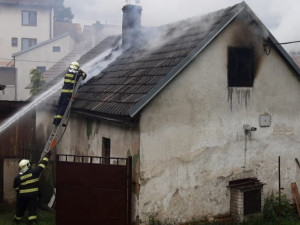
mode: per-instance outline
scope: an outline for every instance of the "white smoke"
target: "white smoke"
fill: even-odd
[[[89,80],[93,77],[101,73],[103,69],[104,69],[111,63],[119,56],[122,54],[123,50],[121,47],[122,43],[122,41],[120,40],[117,45],[118,46],[107,50],[100,54],[92,60],[82,66],[82,70],[87,73],[87,79],[86,79],[82,82],[86,82]]]
[[[139,4],[143,7],[142,16],[142,22],[143,26],[157,26],[208,13],[242,2],[242,0],[163,0],[144,0]],[[300,30],[296,28],[299,26],[300,16],[299,12],[300,4],[300,0],[245,0],[245,1],[262,22],[263,22],[279,42],[295,41],[300,40]],[[122,8],[125,4],[125,0],[100,0],[86,0],[84,4],[79,0],[65,0],[64,2],[66,6],[70,6],[75,16],[74,22],[87,21],[88,25],[93,23],[97,20],[106,21],[110,24],[121,25],[122,23]],[[291,47],[299,47],[300,44],[292,44]]]

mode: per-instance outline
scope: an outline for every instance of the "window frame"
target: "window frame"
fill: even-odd
[[[229,46],[228,49],[227,53],[228,57],[227,75],[228,83],[228,87],[253,87],[254,81],[254,59],[255,55],[254,50],[253,48],[245,47],[237,47]]]
[[[11,42],[11,46],[14,47],[18,47],[18,38],[16,37],[12,37]]]
[[[44,73],[46,70],[46,66],[37,66],[36,69],[40,71],[42,73]]]
[[[36,45],[37,43],[37,39],[35,38],[21,38],[21,50],[23,51],[28,49]],[[28,48],[25,48],[24,46],[24,42],[22,42],[26,40],[28,40],[30,42],[34,42],[34,44],[30,43],[29,45],[28,43]]]
[[[52,48],[52,52],[61,52],[61,47],[59,46],[53,46]]]
[[[103,160],[104,164],[110,164],[110,159],[109,159],[111,155],[111,140],[108,138],[102,137],[102,157],[106,157]]]
[[[250,215],[256,213],[260,213],[262,209],[261,200],[262,200],[261,189],[262,188],[253,188],[255,189],[248,190],[243,192],[243,212],[244,216]]]
[[[23,10],[22,11],[22,26],[37,26],[37,11]],[[28,14],[26,17],[27,12]]]

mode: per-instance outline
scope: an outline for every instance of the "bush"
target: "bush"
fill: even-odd
[[[158,218],[157,220],[156,216],[150,216],[149,219],[149,225],[171,225],[176,224],[171,222],[167,220],[166,220],[163,222],[161,222]]]
[[[281,195],[281,203],[279,207],[279,197],[274,195],[273,191],[265,200],[264,206],[263,209],[263,218],[267,221],[278,221],[280,218],[289,220],[290,219],[295,219],[296,216],[294,210],[289,201],[286,195]]]

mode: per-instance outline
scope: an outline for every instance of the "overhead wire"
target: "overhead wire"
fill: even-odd
[[[299,43],[300,41],[293,41],[289,42],[285,42],[279,43],[277,44],[283,45],[288,44]]]
[[[57,62],[46,61],[32,60],[19,59],[14,61],[18,61],[33,62],[37,62],[52,63],[59,63]],[[9,58],[0,58],[2,60],[12,61],[15,59]]]
[[[33,60],[19,59],[15,59],[15,60],[16,62],[20,61],[27,62],[35,62],[50,63],[57,63],[60,61],[55,62],[49,61]],[[276,43],[276,45],[284,45],[289,44],[300,43],[300,39],[299,41],[294,41],[286,42]],[[9,62],[9,63],[14,60],[14,59],[10,58],[1,58],[0,56],[0,60],[8,60]],[[90,52],[93,53],[95,52]]]

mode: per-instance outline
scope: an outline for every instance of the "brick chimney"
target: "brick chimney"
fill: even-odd
[[[122,45],[127,47],[132,45],[134,42],[135,38],[137,38],[139,31],[141,27],[141,15],[142,7],[137,5],[126,4],[122,9],[123,13],[122,33]]]

